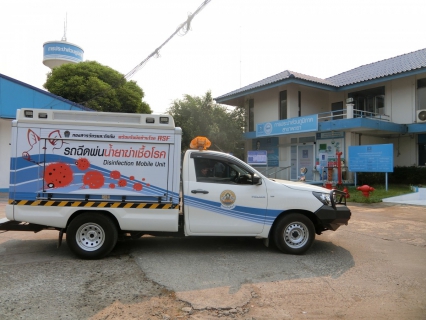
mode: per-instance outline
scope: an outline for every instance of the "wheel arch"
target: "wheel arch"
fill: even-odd
[[[315,214],[307,210],[297,209],[290,209],[280,213],[275,219],[273,223],[270,228],[268,238],[271,239],[273,238],[273,233],[275,229],[276,224],[282,219],[286,216],[290,214],[301,214],[309,218],[312,222],[315,228],[315,230],[318,235],[321,234],[321,230],[322,230],[318,219],[315,215]]]
[[[110,218],[115,225],[119,233],[121,230],[119,223],[116,217],[110,211],[106,210],[92,210],[82,209],[74,212],[69,218],[66,225],[67,229],[72,220],[76,218],[76,217],[86,213],[94,213],[101,214]]]

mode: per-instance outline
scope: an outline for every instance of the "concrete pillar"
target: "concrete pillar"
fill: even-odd
[[[346,104],[346,109],[347,109],[346,113],[347,115],[347,119],[349,119],[353,118],[353,111],[354,105],[353,103],[350,103]]]

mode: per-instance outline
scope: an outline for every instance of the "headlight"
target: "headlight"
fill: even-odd
[[[330,195],[329,193],[313,192],[313,195],[320,201],[324,204],[327,205],[331,206],[331,202]]]

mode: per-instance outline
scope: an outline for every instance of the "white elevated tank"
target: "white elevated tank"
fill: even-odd
[[[66,63],[78,63],[83,61],[83,56],[84,52],[82,48],[75,44],[67,42],[66,32],[67,34],[67,16],[64,23],[64,34],[61,41],[51,41],[43,43],[43,64],[52,69]]]
[[[84,52],[82,48],[77,45],[64,41],[51,41],[43,43],[43,64],[52,69],[61,65],[65,63],[77,63],[83,61],[83,56]]]

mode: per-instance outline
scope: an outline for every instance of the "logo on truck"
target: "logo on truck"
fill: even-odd
[[[229,209],[233,209],[235,206],[236,196],[234,192],[230,190],[224,190],[220,195],[220,201],[222,205],[222,208]]]

